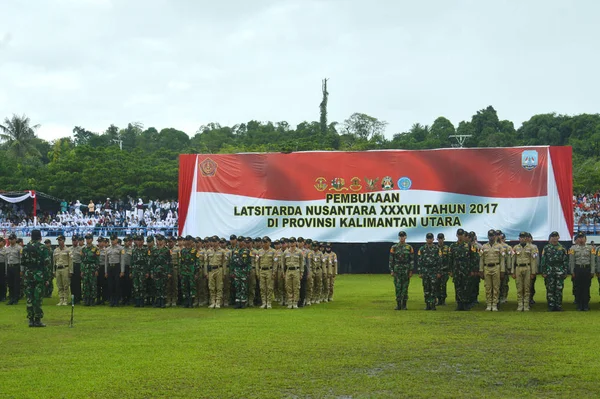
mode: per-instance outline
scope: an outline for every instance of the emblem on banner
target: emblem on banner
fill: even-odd
[[[389,176],[387,176],[382,179],[382,183],[381,183],[383,191],[384,190],[391,190],[394,188],[394,184],[392,178]]]
[[[345,181],[343,178],[335,177],[331,182],[331,186],[330,190],[340,191],[343,190],[347,190],[347,188],[343,186],[345,186]]]
[[[401,177],[398,181],[397,183],[400,190],[408,190],[411,188],[412,184],[412,182],[410,178],[406,177]]]
[[[376,185],[379,180],[379,178],[377,177],[373,179],[370,179],[366,177],[364,179],[367,185],[367,189],[370,191],[374,191],[377,189],[376,186]]]
[[[315,179],[315,183],[314,187],[319,191],[324,191],[327,187],[327,180],[323,177],[317,177],[319,178]]]
[[[351,183],[350,188],[352,191],[360,191],[362,188],[361,182],[360,178],[356,177],[354,177],[351,179]]]
[[[216,162],[209,158],[204,159],[200,164],[200,169],[203,176],[208,177],[214,176],[217,170],[217,166],[218,166]]]
[[[527,170],[530,171],[534,169],[538,166],[538,152],[535,150],[525,150],[522,154],[522,167]]]

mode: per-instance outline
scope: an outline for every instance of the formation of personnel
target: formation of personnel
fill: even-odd
[[[517,311],[529,311],[533,301],[536,277],[539,272],[544,278],[546,287],[548,311],[562,311],[564,279],[570,274],[573,280],[573,294],[579,311],[589,311],[590,291],[591,281],[595,274],[600,274],[596,267],[598,254],[592,246],[586,244],[585,233],[578,233],[574,244],[568,252],[559,242],[558,232],[552,232],[549,236],[549,241],[539,257],[538,247],[532,243],[531,233],[523,232],[519,233],[519,243],[511,247],[505,241],[505,236],[500,230],[489,230],[488,235],[488,242],[482,245],[477,243],[475,233],[458,229],[456,242],[449,246],[444,244],[444,234],[438,234],[438,243],[434,244],[432,232],[426,235],[426,243],[416,253],[416,269],[423,283],[425,310],[436,310],[436,306],[445,305],[447,279],[452,276],[455,287],[457,311],[469,310],[476,305],[480,279],[484,280],[487,311],[498,311],[500,305],[507,302],[509,275],[515,280],[517,299]],[[394,278],[397,305],[395,310],[405,310],[408,297],[408,289],[415,261],[415,251],[406,241],[407,234],[403,230],[399,234],[399,242],[390,248],[389,266],[391,274]]]

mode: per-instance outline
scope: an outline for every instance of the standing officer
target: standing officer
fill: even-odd
[[[458,240],[450,246],[450,266],[451,274],[455,288],[455,295],[457,306],[456,311],[467,311],[471,309],[472,300],[471,289],[471,280],[473,275],[477,273],[479,266],[478,249],[470,243],[469,234],[459,227],[456,234]]]
[[[332,251],[331,243],[327,243],[325,249],[326,254],[325,255],[326,259],[327,269],[328,291],[326,293],[326,297],[325,301],[329,302],[333,301],[334,290],[335,280],[338,273],[338,263],[337,254]]]
[[[533,239],[531,233],[527,232],[526,242],[531,245],[534,251],[534,256],[536,263],[536,269],[539,273],[539,250],[537,245],[533,243]],[[537,274],[533,275],[531,281],[530,294],[530,298],[529,302],[531,307],[535,303],[534,299],[535,291],[535,283],[537,278]]]
[[[157,245],[157,249],[154,254],[152,274],[151,276],[155,283],[155,288],[156,296],[154,306],[156,308],[166,308],[166,293],[167,281],[172,278],[171,253],[165,243],[165,237],[161,235],[156,235]]]
[[[287,309],[297,309],[299,300],[300,288],[300,281],[304,260],[302,252],[296,247],[297,243],[295,237],[290,237],[288,241],[289,247],[283,254],[283,265],[285,272],[286,280],[285,284],[287,293]]]
[[[484,244],[480,252],[480,275],[484,278],[486,294],[487,311],[498,311],[498,305],[500,282],[504,276],[505,270],[505,261],[506,255],[504,247],[501,243],[495,240],[501,238],[496,236],[495,230],[488,230],[488,236],[489,242]]]
[[[436,288],[437,296],[437,304],[444,306],[446,305],[447,291],[447,283],[449,278],[450,270],[450,247],[444,244],[445,238],[444,233],[438,233],[437,237],[439,250],[441,251],[441,277],[437,280],[438,284]]]
[[[131,260],[130,277],[132,281],[132,293],[134,300],[134,307],[144,307],[146,298],[146,294],[147,280],[150,276],[149,265],[149,260],[151,251],[143,246],[144,242],[143,236],[138,235],[134,237],[135,245],[132,251]]]
[[[406,243],[406,232],[400,231],[398,235],[399,239],[399,243],[393,245],[390,250],[389,263],[390,274],[394,277],[394,282],[397,306],[394,310],[407,310],[406,305],[408,298],[408,289],[413,270],[414,260],[414,251],[411,245]]]
[[[124,268],[124,277],[121,281],[121,295],[122,305],[126,306],[130,304],[131,300],[132,290],[132,279],[130,278],[131,272],[132,253],[133,253],[132,241],[133,241],[131,236],[127,235],[124,240],[123,254]]]
[[[248,287],[249,283],[248,279],[250,271],[252,268],[251,252],[252,242],[251,238],[247,237],[244,242],[239,242],[239,244],[233,251],[231,256],[230,271],[234,277],[235,301],[235,308],[240,309],[245,308],[248,304]]]
[[[496,234],[500,244],[503,245],[505,254],[505,272],[500,284],[499,303],[502,304],[506,303],[507,301],[509,290],[509,277],[512,273],[512,269],[514,261],[512,248],[506,243],[505,238],[505,234],[498,230],[497,229]]]
[[[50,239],[46,239],[44,242],[45,247],[49,250],[47,252],[51,258],[44,264],[49,265],[49,269],[45,273],[48,277],[48,284],[44,288],[44,296],[47,298],[51,298],[52,296],[54,285],[54,272],[53,267],[54,263],[52,258],[53,256],[53,251],[51,241]],[[24,291],[25,290],[21,291],[21,296],[23,295]],[[21,281],[21,286],[23,285],[23,281]]]
[[[247,248],[250,252],[251,262],[251,266],[248,277],[248,306],[253,307],[254,303],[257,298],[257,291],[259,291],[260,287],[258,287],[258,277],[259,271],[257,270],[256,257],[260,248],[260,244],[262,243],[262,239],[258,237],[253,240],[251,238]],[[259,299],[261,297],[258,295]]]
[[[179,270],[181,278],[181,289],[183,301],[183,306],[186,308],[192,308],[196,294],[196,282],[198,274],[199,255],[194,245],[194,239],[191,235],[185,236],[184,247],[179,254],[180,257]]]
[[[576,236],[576,243],[569,251],[569,269],[577,289],[575,296],[577,303],[577,310],[582,311],[589,311],[590,291],[591,279],[593,278],[596,267],[595,262],[596,255],[595,251],[591,246],[586,244],[586,238],[585,233],[579,232]]]
[[[516,280],[517,300],[518,304],[517,311],[530,311],[530,293],[531,281],[535,276],[537,272],[537,253],[533,245],[527,243],[528,232],[520,232],[519,237],[520,243],[513,247],[514,259],[514,263],[512,266],[512,277]]]
[[[542,274],[545,280],[547,295],[548,311],[562,311],[562,293],[564,285],[564,279],[566,276],[569,261],[567,251],[559,242],[559,233],[555,231],[549,235],[549,243],[544,248],[542,252],[540,268]]]
[[[147,246],[148,258],[147,272],[145,282],[146,286],[145,290],[146,300],[146,305],[153,305],[155,300],[155,287],[154,282],[151,277],[151,274],[154,267],[155,252],[156,252],[154,237],[148,236],[146,239]]]
[[[223,297],[223,283],[224,279],[223,274],[226,273],[226,263],[228,260],[225,251],[219,247],[219,237],[213,236],[210,240],[208,249],[206,255],[206,268],[205,272],[208,276],[208,282],[210,303],[208,308],[220,308]]]
[[[7,287],[6,280],[6,263],[5,246],[6,242],[4,237],[0,237],[0,303],[6,300]]]
[[[175,245],[176,241],[174,237],[170,237],[168,242],[168,246],[171,253],[172,276],[167,282],[166,295],[167,293],[166,306],[169,307],[173,307],[177,306],[178,292],[179,270],[180,260],[180,256],[181,248]]]
[[[417,269],[423,284],[424,296],[426,306],[425,310],[436,310],[435,302],[438,295],[437,289],[441,275],[442,252],[438,245],[434,245],[433,241],[434,237],[432,233],[426,233],[426,244],[419,249],[417,255]]]
[[[322,299],[323,289],[323,277],[324,253],[324,244],[314,241],[313,245],[314,251],[312,262],[312,297],[311,302],[314,304],[319,304]]]
[[[31,231],[31,240],[23,250],[23,267],[27,305],[27,316],[29,320],[29,327],[44,327],[47,326],[40,321],[43,317],[42,304],[45,286],[48,282],[47,273],[48,265],[44,263],[50,259],[47,248],[41,244],[41,231],[36,229]]]
[[[120,281],[124,276],[125,271],[124,262],[124,248],[118,244],[118,238],[115,233],[111,238],[111,246],[106,251],[106,259],[104,271],[108,284],[108,290],[110,305],[110,307],[116,307],[119,305],[120,285]]]
[[[208,276],[205,271],[207,266],[206,257],[206,252],[208,243],[208,239],[204,240],[199,237],[196,240],[196,252],[198,257],[197,272],[197,276],[195,281],[196,287],[196,300],[194,304],[197,307],[206,306],[209,304],[208,283]]]
[[[97,241],[98,245],[99,252],[99,256],[97,280],[97,285],[96,294],[97,296],[96,305],[103,305],[105,302],[108,296],[107,280],[105,276],[105,271],[107,263],[107,241],[102,237],[98,237]]]
[[[70,250],[65,245],[65,237],[62,235],[57,236],[58,246],[54,251],[53,258],[54,273],[56,277],[59,300],[57,306],[67,306],[70,298],[70,279],[73,273],[73,264]]]
[[[79,304],[81,301],[81,276],[82,272],[81,267],[81,255],[83,240],[78,237],[74,235],[72,238],[71,256],[73,265],[73,269],[72,274],[70,287],[72,295],[73,295],[75,304]]]
[[[20,289],[21,283],[20,278],[21,260],[22,248],[16,243],[17,239],[16,235],[14,233],[9,235],[9,246],[5,248],[5,257],[9,298],[7,305],[13,305],[17,304],[20,297]],[[47,256],[47,252],[43,253]],[[47,271],[43,274],[46,275]]]
[[[311,254],[309,250],[305,247],[305,241],[303,237],[298,237],[297,242],[298,250],[302,253],[304,261],[301,270],[300,290],[299,297],[299,307],[303,307],[305,305],[307,293],[307,279],[310,273],[310,268]]]
[[[276,261],[275,262],[277,256],[275,250],[270,246],[271,242],[269,237],[265,236],[262,240],[262,247],[256,255],[256,262],[259,275],[259,284],[261,288],[261,295],[262,303],[261,308],[266,309],[272,309],[273,289],[273,283]]]
[[[481,278],[479,272],[479,258],[477,255],[476,260],[476,268],[477,272],[473,273],[469,278],[469,302],[468,307],[471,308],[479,304],[478,298],[480,289]],[[482,246],[477,240],[476,234],[473,230],[469,232],[465,232],[466,238],[472,248],[479,254],[481,250]]]
[[[287,243],[285,239],[281,238],[279,242],[275,241],[275,249],[277,253],[277,270],[276,277],[277,285],[276,294],[279,301],[282,306],[287,306],[287,292],[285,288],[285,271],[283,267],[283,254],[287,247]],[[600,277],[600,271],[599,274]]]
[[[235,288],[233,271],[232,258],[233,251],[239,248],[242,243],[237,239],[236,235],[231,235],[230,238],[229,245],[225,250],[227,261],[227,266],[224,270],[223,281],[223,290],[222,307],[228,307],[232,301],[232,297],[235,297],[235,293],[233,292]],[[243,236],[239,238],[243,240]]]
[[[99,248],[93,245],[93,235],[89,234],[85,236],[86,244],[81,251],[81,258],[82,266],[81,274],[83,289],[83,298],[85,306],[94,306],[94,301],[97,295],[97,279],[99,268],[100,251]]]

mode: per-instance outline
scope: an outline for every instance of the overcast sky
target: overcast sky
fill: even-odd
[[[562,114],[597,113],[600,109],[598,74],[600,70],[600,0],[563,1],[547,0],[516,1],[282,0],[223,0],[219,1],[171,0],[0,0],[0,118],[23,113],[40,125],[39,136],[48,140],[71,135],[74,125],[101,133],[112,123],[124,128],[128,122],[140,122],[146,127],[174,127],[193,135],[199,126],[211,122],[231,125],[251,120],[299,122],[318,119],[322,77],[329,78],[329,120],[341,122],[354,112],[362,112],[388,122],[386,137],[409,129],[413,123],[430,124],[439,116],[446,116],[456,125],[487,105],[494,105],[501,118],[514,121],[516,127],[536,113],[556,112]]]

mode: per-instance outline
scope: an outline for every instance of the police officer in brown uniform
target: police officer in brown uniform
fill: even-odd
[[[512,276],[516,282],[518,308],[517,306],[517,311],[530,311],[530,293],[531,281],[535,276],[537,272],[537,252],[533,245],[527,242],[527,232],[520,232],[519,237],[520,243],[513,247],[513,254],[514,263],[512,269]]]
[[[505,248],[500,242],[496,241],[496,231],[491,229],[488,233],[489,242],[483,245],[480,251],[480,273],[484,279],[485,285],[487,307],[486,308],[487,311],[498,311],[498,305],[500,284],[501,280],[504,276],[505,270]]]
[[[259,282],[261,289],[261,295],[262,303],[261,308],[272,309],[273,289],[273,283],[275,270],[275,266],[277,262],[277,255],[275,250],[270,246],[271,242],[270,238],[265,236],[262,240],[262,247],[256,254],[256,263],[260,281]]]
[[[166,291],[167,295],[166,302],[166,307],[174,307],[177,305],[178,293],[179,272],[180,256],[181,248],[175,245],[176,241],[174,237],[170,237],[167,244],[171,252],[172,276],[171,278],[167,280],[167,284]]]
[[[125,269],[124,260],[124,248],[118,244],[118,237],[114,234],[111,238],[112,244],[106,251],[106,258],[104,270],[108,283],[109,301],[110,299],[110,307],[116,307],[119,305],[120,289],[120,281],[124,276]]]
[[[57,237],[58,247],[54,250],[53,257],[54,274],[56,278],[59,300],[57,306],[67,306],[70,298],[70,279],[73,273],[73,265],[71,253],[71,250],[65,246],[65,238],[62,234]]]
[[[586,244],[586,238],[585,233],[579,232],[576,236],[576,244],[571,247],[569,251],[569,269],[573,279],[574,284],[576,288],[575,295],[578,311],[589,311],[590,291],[591,281],[594,276],[596,267],[595,263],[596,253],[592,246]]]
[[[283,265],[285,272],[288,310],[298,308],[300,288],[300,281],[303,265],[304,267],[304,258],[302,252],[296,247],[297,243],[295,237],[289,237],[289,247],[283,254]]]
[[[223,283],[224,279],[223,274],[227,272],[226,264],[227,260],[226,251],[220,247],[220,241],[217,237],[213,237],[210,241],[209,247],[206,253],[207,264],[206,269],[208,276],[208,280],[210,303],[208,308],[220,308],[223,300]]]

